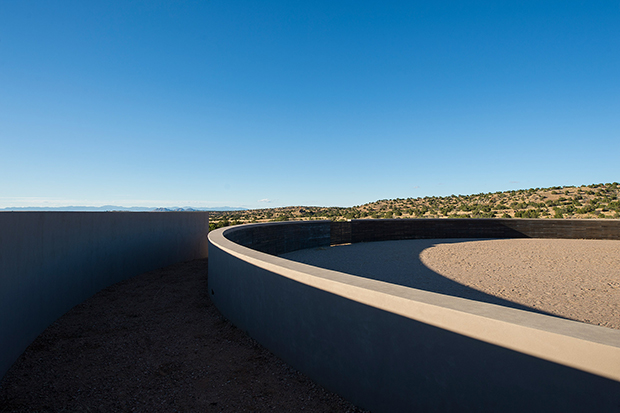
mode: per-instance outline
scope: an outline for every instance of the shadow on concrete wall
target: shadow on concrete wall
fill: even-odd
[[[457,243],[475,241],[482,239],[420,239],[414,240],[384,241],[333,246],[328,248],[323,247],[296,251],[281,255],[281,257],[294,261],[327,269],[431,292],[518,309],[561,318],[559,316],[489,294],[450,279],[432,270],[421,261],[420,255],[424,250],[432,247],[439,243]]]

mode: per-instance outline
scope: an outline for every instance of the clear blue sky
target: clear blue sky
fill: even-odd
[[[86,205],[219,207],[223,206],[262,207],[290,205],[350,206],[380,199],[487,192],[523,188],[620,181],[620,1],[475,1],[469,2],[391,1],[54,1],[0,0],[0,207]]]

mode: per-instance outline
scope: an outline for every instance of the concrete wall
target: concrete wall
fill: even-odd
[[[26,347],[51,323],[71,308],[107,286],[140,273],[178,262],[207,256],[208,212],[147,212],[143,213],[119,212],[0,212],[0,378]]]
[[[232,241],[249,242],[259,239],[262,250],[270,237],[281,246],[303,246],[301,241],[281,242],[283,234],[324,233],[324,226],[328,224],[334,232],[346,234],[348,228],[316,221],[302,223],[266,224],[243,226],[213,231],[210,235],[209,288],[213,301],[226,317],[280,357],[318,382],[362,407],[374,412],[427,410],[526,411],[617,411],[620,407],[620,331],[514,309],[408,288],[293,262],[249,248]],[[284,230],[281,225],[288,225],[292,229]]]
[[[346,222],[331,222],[331,243],[335,244],[410,239],[461,238],[538,238],[603,239],[616,240],[620,239],[620,220],[600,219],[577,220],[561,219],[382,219],[376,220],[354,220]]]

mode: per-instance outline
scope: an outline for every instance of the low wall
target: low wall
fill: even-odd
[[[465,238],[549,238],[572,239],[603,239],[616,240],[620,239],[620,220],[602,220],[598,219],[580,220],[556,219],[381,219],[377,220],[355,220],[344,222],[331,222],[331,243],[336,244],[393,240],[416,239]]]
[[[275,250],[282,253],[309,246],[316,247],[361,240],[422,238],[451,237],[445,228],[454,228],[456,237],[524,237],[548,233],[557,221],[529,220],[449,220],[431,220],[414,223],[425,229],[417,233],[409,226],[399,229],[399,224],[415,225],[405,220],[360,220],[344,223],[331,223],[327,221],[248,225],[217,230],[210,233],[209,290],[215,304],[226,317],[280,357],[321,384],[362,407],[374,411],[480,410],[499,411],[612,411],[620,409],[620,331],[539,314],[409,288],[289,261],[251,248],[259,245],[262,251]],[[582,231],[583,225],[603,225],[605,233],[618,234],[620,221],[567,221],[577,226],[572,230],[563,223],[555,226],[555,236],[580,233],[583,238],[599,237]],[[320,233],[307,243],[302,239],[283,241],[282,237]],[[267,247],[270,238],[278,248]]]
[[[10,366],[32,341],[51,323],[71,308],[105,287],[135,275],[178,262],[207,256],[208,212],[198,212],[0,212],[0,378],[4,375]]]

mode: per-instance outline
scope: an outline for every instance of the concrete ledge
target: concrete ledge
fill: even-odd
[[[572,411],[617,410],[620,406],[620,331],[509,308],[413,289],[293,262],[252,249],[233,241],[258,239],[263,250],[270,235],[322,233],[318,246],[327,244],[323,227],[330,225],[330,243],[342,243],[342,233],[354,240],[375,237],[370,229],[381,227],[380,238],[393,231],[396,239],[417,234],[407,229],[397,229],[405,220],[378,221],[360,220],[347,223],[312,222],[292,223],[250,225],[217,230],[210,234],[209,288],[215,303],[225,316],[279,356],[320,383],[362,407],[376,411],[446,410],[533,410]],[[452,224],[464,238],[489,237],[489,228],[500,238],[514,235],[516,230],[523,236],[548,232],[550,227],[535,229],[537,219],[518,225],[518,220],[461,220],[470,222]],[[431,228],[434,220],[416,224],[426,227],[416,236],[432,238],[449,227]],[[303,240],[278,240],[280,254],[304,245]],[[566,234],[579,233],[583,221],[577,221],[577,231],[560,224]],[[620,227],[618,222],[611,221],[611,232]],[[506,227],[502,221],[512,221]]]
[[[143,213],[119,212],[0,212],[0,377],[4,375],[10,366],[31,342],[51,323],[71,308],[109,285],[144,272],[182,261],[207,257],[208,212],[149,212]]]

